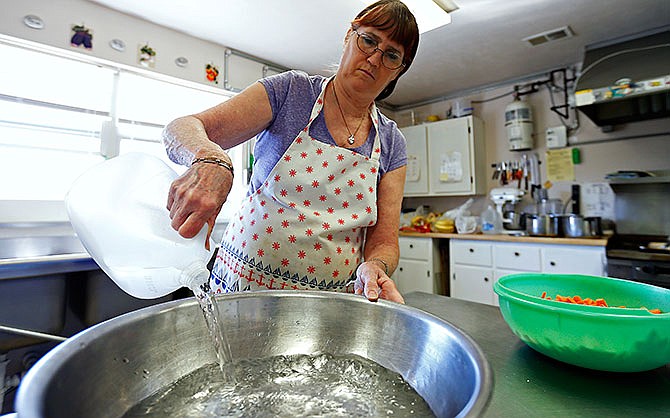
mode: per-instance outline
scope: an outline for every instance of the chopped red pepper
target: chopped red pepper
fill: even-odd
[[[586,305],[605,307],[609,306],[603,298],[599,298],[594,300],[590,298],[583,299],[578,295],[567,297],[557,294],[555,300],[561,302]],[[643,306],[641,309],[645,309],[654,314],[659,314],[664,313],[659,309],[649,309]],[[541,299],[551,300],[551,297],[548,297],[546,291],[541,294]],[[628,308],[625,306],[617,306],[620,308]]]

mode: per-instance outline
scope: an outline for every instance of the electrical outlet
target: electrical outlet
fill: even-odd
[[[547,128],[546,133],[546,138],[547,148],[559,148],[567,146],[567,130],[565,126],[560,126],[554,127]]]

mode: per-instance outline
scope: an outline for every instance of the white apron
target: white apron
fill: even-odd
[[[252,195],[247,197],[227,227],[212,270],[210,285],[213,291],[218,293],[245,290],[290,289],[308,289],[353,292],[353,286],[346,286],[362,258],[362,247],[365,229],[375,224],[377,217],[376,197],[379,162],[381,152],[376,106],[372,105],[370,113],[375,131],[374,147],[370,158],[348,149],[324,143],[313,138],[309,134],[310,126],[322,110],[325,88],[332,78],[325,83],[319,96],[312,109],[309,123],[298,135],[275,166],[262,186]]]

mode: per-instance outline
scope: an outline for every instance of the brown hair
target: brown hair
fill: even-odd
[[[389,83],[381,93],[377,96],[376,100],[381,100],[389,96],[393,91],[399,78],[408,70],[412,63],[417,51],[419,40],[419,30],[414,16],[404,3],[398,0],[379,0],[362,10],[351,23],[354,29],[362,25],[376,28],[382,31],[389,31],[389,35],[390,39],[404,47],[404,55],[403,62],[405,65],[397,77]]]

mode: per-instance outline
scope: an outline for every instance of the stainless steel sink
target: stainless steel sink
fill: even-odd
[[[69,225],[0,225],[0,353],[43,342],[35,333],[63,335],[74,332],[81,326],[89,326],[117,315],[157,303],[172,300],[172,295],[156,300],[140,300],[123,293],[102,271],[87,252]],[[68,325],[66,317],[68,308],[76,318]]]
[[[59,235],[57,236],[33,236],[0,238],[0,279],[8,279],[57,273],[79,271],[97,269],[97,266],[85,249],[76,235]]]
[[[0,238],[0,325],[15,328],[56,335],[62,331],[64,323],[66,300],[66,274],[75,271],[91,270],[98,268],[75,235],[8,237]],[[0,352],[6,352],[15,348],[34,344],[42,340],[3,331],[0,335]]]
[[[64,255],[75,254],[84,254],[88,257],[87,253],[78,237],[74,236],[36,236],[24,237],[0,238],[0,260],[11,259],[21,259]]]

